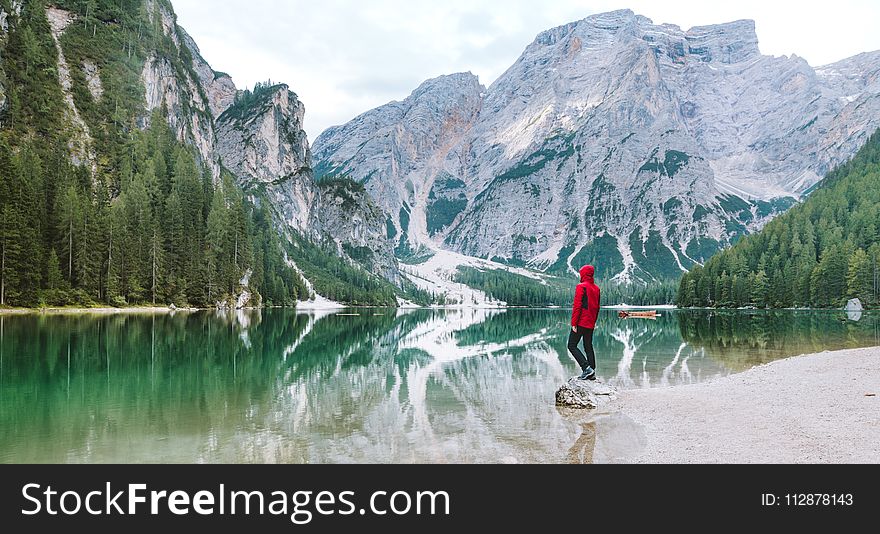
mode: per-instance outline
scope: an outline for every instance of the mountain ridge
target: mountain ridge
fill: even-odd
[[[317,168],[328,174],[345,174],[363,183],[388,216],[389,235],[395,239],[399,256],[417,248],[438,249],[561,273],[577,272],[577,262],[604,257],[607,277],[623,283],[647,283],[676,277],[764,224],[810,190],[824,174],[853,155],[880,123],[879,53],[868,53],[815,70],[798,56],[761,56],[753,20],[682,29],[672,24],[658,25],[628,9],[595,15],[541,32],[511,67],[485,90],[444,86],[432,100],[419,93],[418,100],[438,104],[420,116],[438,118],[432,126],[389,113],[389,103],[323,132],[312,145]],[[473,109],[461,130],[441,138],[436,129],[462,101]]]

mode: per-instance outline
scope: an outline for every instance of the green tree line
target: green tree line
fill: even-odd
[[[118,193],[92,180],[87,168],[70,165],[63,151],[46,165],[35,142],[28,141],[13,149],[5,133],[0,139],[0,303],[11,306],[125,304],[167,304],[209,306],[238,294],[241,279],[250,271],[247,287],[266,304],[293,305],[299,295],[308,298],[301,277],[285,262],[283,248],[266,210],[250,204],[227,172],[215,185],[209,170],[200,170],[191,151],[179,144],[163,119],[155,115],[151,129],[132,132],[130,163],[121,168]]]
[[[357,303],[394,304],[394,288],[336,255],[330,246],[290,243],[274,229],[272,208],[260,190],[243,191],[227,171],[214,178],[168,126],[164,108],[144,118],[144,90],[140,77],[145,61],[154,56],[168,63],[177,79],[194,78],[189,50],[164,33],[158,12],[148,13],[148,4],[139,0],[59,0],[51,4],[74,12],[77,17],[59,38],[70,72],[72,99],[90,131],[94,161],[71,163],[71,144],[80,133],[70,127],[57,69],[58,55],[42,0],[25,1],[20,17],[10,14],[8,36],[0,41],[0,81],[6,90],[6,106],[0,109],[0,306],[173,304],[209,307],[238,293],[240,280],[249,272],[248,287],[264,305],[288,305],[310,296],[302,279],[286,260],[291,257],[314,277],[315,288],[332,298]],[[271,82],[242,93],[233,107],[240,111],[271,92]],[[104,93],[93,97],[81,66],[87,61],[97,65]],[[426,300],[413,289],[412,298]]]
[[[544,277],[544,283],[529,277],[502,270],[482,270],[469,267],[459,267],[454,281],[482,291],[494,299],[503,301],[512,306],[569,306],[573,302],[575,288],[578,282],[573,275],[571,279],[552,277]],[[632,285],[622,285],[600,281],[596,282],[601,288],[603,305],[627,304],[632,305],[656,305],[671,304],[676,296],[677,283],[660,283],[648,286]]]
[[[267,304],[291,304],[305,289],[299,277],[285,262],[281,244],[271,227],[269,214],[249,202],[227,174],[215,181],[168,127],[162,110],[147,118],[152,127],[143,131],[144,98],[140,75],[148,54],[163,55],[180,75],[191,60],[185,47],[179,49],[161,29],[161,17],[148,15],[146,3],[135,0],[62,0],[53,4],[72,11],[78,16],[59,38],[70,70],[72,99],[90,131],[94,160],[72,163],[70,146],[83,134],[70,127],[57,66],[59,57],[46,14],[46,1],[24,1],[19,17],[6,5],[8,33],[1,43],[0,75],[6,92],[6,104],[0,111],[0,306],[12,306],[170,303],[205,306],[235,295],[243,274],[250,272],[249,288]],[[87,59],[98,66],[104,93],[92,96],[82,66]]]
[[[873,134],[854,158],[828,174],[818,189],[802,203],[768,224],[761,232],[744,238],[733,247],[711,258],[704,266],[694,268],[681,279],[676,300],[680,307],[765,308],[806,307],[817,308],[841,307],[849,298],[858,298],[868,306],[880,306],[880,175],[880,131]]]

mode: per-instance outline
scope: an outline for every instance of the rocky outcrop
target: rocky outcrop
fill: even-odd
[[[512,67],[485,91],[475,82],[425,84],[404,102],[388,104],[320,135],[314,146],[316,169],[360,179],[389,216],[394,228],[414,243],[424,239],[462,253],[564,274],[591,260],[602,263],[602,277],[637,283],[676,277],[744,234],[756,230],[811,189],[829,169],[848,159],[880,124],[880,53],[865,54],[816,70],[799,57],[761,56],[752,20],[682,30],[623,10],[593,16],[541,33]],[[464,110],[452,121],[448,110],[457,107]]]
[[[152,110],[164,109],[167,120],[179,139],[195,147],[204,163],[210,167],[215,179],[219,179],[222,167],[229,170],[246,193],[256,202],[268,201],[279,232],[290,236],[293,232],[322,244],[333,243],[341,255],[394,283],[399,283],[397,264],[386,237],[385,219],[367,195],[353,192],[353,201],[336,202],[340,198],[337,194],[322,195],[313,175],[309,143],[303,127],[305,108],[294,93],[284,84],[257,88],[254,93],[239,92],[228,75],[214,71],[202,56],[196,43],[176,22],[176,16],[163,3],[147,0],[146,5],[148,16],[178,48],[177,60],[154,53],[145,62],[142,74],[147,115],[142,125],[148,125]],[[357,261],[362,256],[370,261]]]
[[[145,90],[146,114],[143,123],[146,127],[149,123],[152,110],[165,108],[166,119],[179,140],[192,146],[196,149],[202,163],[210,168],[215,179],[220,177],[220,163],[216,149],[216,138],[213,119],[200,91],[188,74],[181,75],[168,58],[152,55],[145,62],[142,74],[142,80]]]
[[[72,90],[72,79],[70,69],[60,42],[60,37],[68,26],[74,22],[76,16],[68,11],[52,6],[46,6],[46,13],[57,52],[57,71],[65,106],[66,114],[65,118],[71,133],[68,143],[71,161],[75,166],[86,165],[94,178],[97,171],[96,157],[93,147],[93,141],[89,127],[83,119],[74,101]]]
[[[332,243],[338,255],[349,258],[369,271],[377,274],[396,284],[400,284],[400,276],[391,245],[386,236],[386,225],[383,213],[359,185],[345,181],[330,181],[323,184],[315,183],[311,167],[311,155],[307,138],[303,129],[304,107],[295,94],[282,84],[257,90],[231,107],[218,118],[217,125],[219,154],[224,164],[236,177],[245,190],[264,194],[284,226],[283,230],[293,230],[321,244]]]
[[[478,117],[485,89],[473,74],[462,73],[428,80],[402,102],[393,102],[357,117],[346,125],[327,129],[315,142],[315,168],[318,176],[346,176],[363,183],[376,202],[386,213],[396,241],[406,238],[415,244],[426,240],[430,234],[448,226],[455,217],[453,205],[450,210],[450,200],[460,206],[460,187],[456,189],[443,172],[443,164],[453,147],[458,146]],[[441,217],[437,217],[436,210],[445,210]]]
[[[7,12],[5,8],[0,7],[0,32],[5,34],[9,31],[10,23],[10,17],[14,16],[16,17],[20,16],[22,7],[22,0],[12,0],[11,5],[11,12]]]
[[[179,28],[182,40],[192,56],[192,66],[198,76],[200,84],[207,98],[209,107],[213,116],[217,118],[233,104],[237,93],[237,89],[229,75],[214,71],[202,56],[199,48],[195,42],[185,30]]]
[[[847,316],[849,320],[857,322],[861,320],[863,313],[864,309],[861,300],[857,298],[848,301],[848,302],[844,309],[847,312]]]
[[[308,233],[312,206],[316,199],[316,187],[311,175],[309,145],[303,128],[304,106],[285,84],[259,90],[250,102],[234,106],[221,115],[217,121],[219,154],[226,167],[236,175],[240,184],[246,189],[263,189],[286,225],[302,233]]]
[[[95,63],[89,60],[85,60],[82,66],[84,74],[86,78],[87,86],[92,97],[95,102],[99,102],[103,95],[104,91],[98,67]]]
[[[400,274],[391,243],[386,237],[386,219],[382,210],[375,204],[370,196],[360,184],[347,180],[330,180],[319,183],[318,198],[311,212],[310,227],[319,239],[329,239],[336,244],[338,255],[350,257],[369,271],[374,272],[396,285],[400,285]]]
[[[10,26],[12,22],[12,17],[17,16],[16,11],[21,9],[21,5],[20,1],[14,1],[12,5],[14,9],[12,13],[8,13],[3,7],[0,7],[0,59],[5,52],[5,45]],[[6,76],[0,65],[0,115],[7,109],[7,101],[6,90],[4,85]]]
[[[617,398],[617,390],[613,386],[607,385],[600,381],[586,381],[575,378],[571,378],[568,382],[562,385],[556,393],[555,397],[557,406],[563,406],[575,408],[580,408],[595,409],[608,404]]]
[[[202,163],[211,169],[214,180],[219,179],[221,166],[216,147],[216,137],[214,129],[214,117],[199,75],[200,61],[204,62],[199,54],[184,53],[190,51],[181,45],[188,36],[176,23],[176,15],[160,2],[146,1],[146,7],[149,20],[158,22],[164,35],[171,39],[178,51],[175,63],[167,56],[153,52],[145,61],[141,77],[145,89],[146,113],[141,125],[148,126],[151,112],[164,106],[168,122],[179,141],[189,144],[196,149]]]

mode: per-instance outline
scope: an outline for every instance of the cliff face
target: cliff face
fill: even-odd
[[[260,89],[247,100],[239,101],[224,111],[217,121],[218,151],[224,166],[236,175],[244,190],[253,193],[261,192],[268,200],[279,221],[283,221],[282,231],[294,230],[316,242],[331,246],[336,255],[349,258],[369,271],[399,286],[400,275],[390,242],[386,237],[385,219],[382,211],[360,187],[348,182],[317,183],[311,168],[311,155],[307,138],[303,128],[304,106],[285,84]]]
[[[312,173],[312,159],[308,139],[303,127],[305,107],[296,94],[283,84],[262,88],[242,99],[228,75],[214,71],[202,57],[193,39],[180,28],[176,27],[179,41],[185,45],[192,58],[192,69],[197,79],[189,78],[187,82],[192,101],[201,112],[193,115],[193,124],[202,125],[198,118],[203,114],[212,117],[202,135],[194,135],[190,141],[204,153],[206,161],[215,161],[233,173],[242,188],[253,195],[260,193],[268,200],[282,234],[294,231],[319,243],[332,243],[338,254],[395,284],[400,282],[397,262],[387,239],[383,218],[370,197],[353,192],[345,203],[336,203],[336,196],[323,194]],[[175,95],[173,89],[164,94]]]
[[[6,7],[0,6],[0,60],[5,53],[5,46],[8,36],[10,25],[10,18],[19,16],[21,11],[22,5],[21,0],[13,0],[9,5],[9,12]],[[5,112],[7,105],[7,99],[5,86],[6,80],[6,75],[0,66],[0,113]]]
[[[399,281],[396,261],[385,236],[384,219],[377,225],[376,209],[369,197],[361,195],[355,203],[346,203],[348,214],[334,212],[328,219],[321,215],[327,205],[313,176],[309,144],[303,125],[305,107],[286,85],[267,86],[244,97],[228,75],[213,70],[203,58],[195,41],[179,26],[169,4],[161,1],[147,0],[145,5],[150,22],[158,26],[173,43],[181,62],[174,62],[165,54],[155,51],[145,61],[141,78],[145,93],[145,113],[142,126],[148,125],[152,110],[161,109],[179,140],[193,146],[216,180],[224,168],[231,172],[240,186],[256,200],[265,199],[275,215],[278,230],[283,234],[296,232],[317,242],[333,241],[341,256],[348,257],[348,251],[366,247],[377,261],[366,264],[370,271],[395,283]]]
[[[309,221],[313,239],[328,240],[334,244],[338,255],[350,257],[369,271],[376,273],[396,285],[400,285],[401,277],[391,243],[386,237],[386,219],[383,211],[373,201],[369,194],[360,186],[354,182],[329,180],[320,183]]]
[[[644,282],[675,277],[788,208],[833,167],[851,157],[880,123],[880,53],[865,54],[815,70],[799,57],[761,56],[753,21],[742,21],[683,30],[674,25],[660,25],[626,10],[597,15],[543,32],[492,86],[484,90],[472,76],[458,75],[427,82],[403,102],[390,103],[320,135],[313,148],[318,171],[325,174],[345,174],[360,180],[387,214],[401,251],[424,245],[556,272],[570,272],[587,261],[601,262],[607,276],[626,282]]]
[[[189,51],[192,58],[192,65],[207,100],[212,115],[217,118],[234,103],[237,90],[231,78],[227,74],[214,71],[201,55],[200,49],[190,35],[178,26],[177,30],[180,35],[180,39]]]
[[[218,150],[224,165],[235,175],[246,190],[260,189],[266,193],[274,209],[287,227],[308,234],[311,210],[316,199],[317,189],[311,175],[309,146],[302,124],[304,113],[304,106],[286,86],[280,85],[262,90],[255,96],[253,101],[229,108],[218,118]]]
[[[154,0],[145,0],[146,11],[149,23],[161,29],[163,35],[170,38],[180,60],[173,62],[169,55],[158,50],[151,52],[144,63],[141,79],[145,93],[146,112],[142,126],[148,126],[151,112],[158,109],[163,111],[168,122],[177,135],[179,141],[189,144],[196,149],[203,164],[210,168],[215,179],[219,179],[221,164],[217,150],[214,120],[215,116],[208,100],[204,82],[199,73],[214,73],[201,57],[195,44],[176,23],[176,17],[168,4]]]
[[[460,203],[461,188],[450,182],[443,174],[443,166],[452,149],[460,144],[479,116],[484,88],[475,76],[468,72],[428,80],[403,102],[394,102],[361,115],[346,125],[328,129],[315,142],[316,173],[320,176],[348,176],[364,184],[379,206],[388,214],[388,229],[405,250],[408,243],[420,244],[453,221],[450,216],[429,218],[426,214],[430,206],[439,203]]]

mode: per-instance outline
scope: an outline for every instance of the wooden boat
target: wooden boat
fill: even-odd
[[[620,311],[618,315],[622,319],[636,318],[657,320],[656,319],[663,316],[656,311]]]

